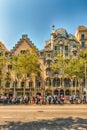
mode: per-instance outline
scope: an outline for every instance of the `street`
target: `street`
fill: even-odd
[[[87,105],[83,104],[79,105],[81,104],[74,105],[76,104],[70,105],[72,104],[67,104],[69,105],[8,105],[0,106],[0,130],[87,130]]]

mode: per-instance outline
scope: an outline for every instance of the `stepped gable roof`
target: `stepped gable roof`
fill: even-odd
[[[4,51],[8,52],[8,50],[2,42],[0,42],[0,49],[2,50],[6,50]]]
[[[21,45],[23,41],[27,41],[25,42],[32,48],[37,46],[33,45],[35,44],[33,43],[32,42],[28,37],[28,35],[24,34],[23,36],[22,34],[22,38],[16,43],[18,44],[14,44],[16,45],[12,48],[14,49],[11,49],[11,53],[15,52],[17,48]],[[37,50],[38,50],[38,49],[37,48]]]

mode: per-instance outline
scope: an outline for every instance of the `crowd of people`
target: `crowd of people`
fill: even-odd
[[[17,96],[17,97],[5,95],[1,95],[0,98],[0,103],[5,104],[41,104],[39,105],[44,104],[61,104],[68,103],[75,104],[82,103],[86,103],[86,96],[83,95],[82,97],[74,96],[76,95],[69,96],[59,95],[61,96],[56,95],[52,96],[52,95],[43,96],[39,95],[33,96],[25,96],[27,95],[23,96]]]

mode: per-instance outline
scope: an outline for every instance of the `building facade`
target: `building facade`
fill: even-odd
[[[42,58],[43,56],[44,62],[44,73],[45,89],[45,93],[48,94],[53,94],[51,95],[57,94],[61,95],[62,94],[66,95],[70,95],[76,91],[78,94],[80,90],[79,91],[80,86],[79,83],[77,87],[75,87],[75,80],[73,79],[71,79],[68,77],[64,75],[66,74],[62,73],[58,74],[58,73],[52,71],[51,66],[55,60],[56,55],[58,54],[62,54],[64,58],[68,59],[68,60],[75,57],[75,58],[78,57],[78,52],[80,48],[80,44],[79,43],[75,37],[75,36],[72,35],[67,33],[68,32],[64,29],[59,29],[55,31],[54,28],[54,24],[52,27],[52,31],[50,35],[51,36],[50,40],[46,41],[45,46],[41,53]]]
[[[11,67],[11,65],[9,64],[5,65],[4,71],[5,70],[6,70],[5,72],[3,71],[7,76],[8,80],[6,80],[6,78],[1,79],[0,82],[0,94],[4,93],[5,94],[14,95],[15,91],[17,95],[23,95],[24,88],[25,86],[25,94],[30,95],[36,95],[37,93],[42,95],[46,95],[50,94],[55,95],[53,94],[62,95],[60,94],[69,95],[75,94],[80,95],[82,92],[82,87],[79,81],[77,81],[77,86],[75,85],[75,81],[74,77],[72,80],[71,78],[66,76],[64,72],[61,72],[59,75],[57,72],[53,72],[51,66],[54,62],[56,59],[56,55],[58,54],[62,54],[64,58],[65,58],[68,60],[72,58],[78,58],[79,54],[79,51],[87,48],[87,28],[83,26],[80,26],[77,28],[75,36],[71,34],[68,34],[66,30],[61,28],[56,30],[54,28],[54,24],[52,27],[52,31],[50,35],[50,39],[47,41],[46,42],[44,47],[43,50],[39,51],[37,52],[39,52],[41,67],[41,75],[37,77],[38,76],[33,76],[31,79],[27,77],[27,80],[26,87],[23,78],[19,79],[15,78],[15,75],[8,72]],[[30,40],[27,35],[22,35],[22,37],[15,45],[11,51],[8,51],[2,43],[0,43],[0,56],[2,56],[2,53],[8,60],[12,55],[17,56],[20,54],[24,54],[27,49],[31,49],[35,46],[34,45]],[[14,83],[15,81],[15,85],[14,87]]]
[[[82,49],[87,48],[87,27],[83,26],[79,26],[76,31],[75,35],[80,44]]]

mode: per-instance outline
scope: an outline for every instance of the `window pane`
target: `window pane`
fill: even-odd
[[[85,42],[80,43],[82,44],[82,47],[85,47]]]
[[[68,51],[68,46],[65,46],[65,50]]]
[[[84,39],[85,37],[85,35],[83,34],[81,34],[81,39]]]

